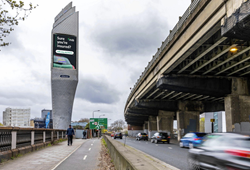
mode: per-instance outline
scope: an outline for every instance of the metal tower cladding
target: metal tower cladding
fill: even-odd
[[[51,80],[52,98],[53,120],[53,129],[67,129],[71,122],[72,112],[76,88],[78,83],[78,50],[79,42],[78,38],[79,32],[79,12],[75,12],[75,7],[72,7],[72,1],[56,16],[54,22],[52,31],[51,60]]]

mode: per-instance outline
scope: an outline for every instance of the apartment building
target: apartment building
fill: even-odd
[[[5,112],[4,110],[3,113],[3,124],[6,126],[17,126],[21,127],[26,126],[30,126],[30,109],[24,109],[10,108],[6,108]]]

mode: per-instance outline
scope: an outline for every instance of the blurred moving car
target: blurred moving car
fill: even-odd
[[[145,140],[143,141],[148,140],[148,135],[145,133],[138,133],[136,136],[136,140],[140,140],[138,141],[143,140]]]
[[[122,133],[118,132],[117,131],[114,135],[114,139],[118,138],[122,139]]]
[[[114,137],[114,133],[111,133],[111,137]]]
[[[194,133],[187,133],[180,141],[179,146],[182,147],[189,147],[190,149],[194,147],[197,147],[202,141],[204,136],[208,134],[204,133],[192,132]]]
[[[151,138],[151,143],[160,143],[158,142],[168,143],[169,145],[170,141],[170,135],[169,137],[168,133],[164,132],[156,132]]]
[[[214,169],[219,170],[217,169],[230,170],[250,170],[250,135],[245,135],[233,133],[216,133],[208,135],[204,138],[204,142],[197,148],[191,149],[189,150],[188,161],[189,169]]]
[[[54,55],[54,58],[53,67],[62,68],[71,69],[75,69],[75,68],[70,62],[68,59],[68,58],[56,55]]]

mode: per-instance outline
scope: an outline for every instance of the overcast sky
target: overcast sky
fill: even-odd
[[[183,14],[190,4],[192,0],[74,0],[73,5],[79,13],[79,81],[74,102],[72,117],[73,122],[83,118],[91,118],[93,110],[102,110],[95,113],[96,117],[104,113],[112,122],[118,119],[124,119],[124,112],[125,103],[130,92],[130,87],[133,87],[136,81],[162,42],[169,35],[169,30],[173,28],[178,21],[179,16]],[[19,108],[31,108],[31,118],[40,117],[42,109],[52,109],[50,80],[51,76],[50,70],[51,52],[51,31],[55,16],[71,1],[61,0],[32,0],[32,3],[39,5],[24,22],[20,22],[19,26],[5,40],[11,41],[12,45],[1,49],[0,54],[1,61],[0,68],[0,112],[4,111],[6,107]],[[31,1],[23,0],[27,4]],[[2,116],[0,116],[0,122],[2,122]]]

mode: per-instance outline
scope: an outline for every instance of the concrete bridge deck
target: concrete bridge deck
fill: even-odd
[[[172,125],[173,119],[177,119],[178,125],[178,129],[186,133],[192,131],[199,131],[199,114],[205,112],[225,111],[226,115],[227,131],[250,131],[250,83],[250,43],[249,31],[250,29],[250,0],[192,0],[191,5],[184,14],[154,55],[151,60],[142,72],[130,93],[124,111],[125,120],[131,125],[131,130],[141,130],[152,134],[157,131],[164,131],[172,133]]]

